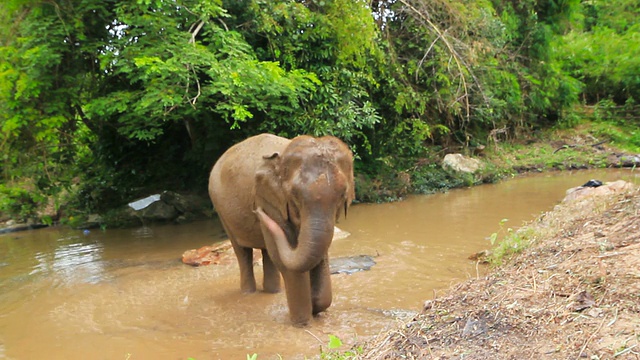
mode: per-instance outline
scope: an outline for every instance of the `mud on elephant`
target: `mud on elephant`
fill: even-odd
[[[341,140],[330,136],[319,138],[300,136],[291,140],[268,134],[255,136],[235,145],[225,152],[215,164],[210,174],[209,191],[210,197],[233,246],[240,268],[242,292],[256,292],[256,283],[253,271],[252,248],[262,249],[264,274],[263,287],[266,292],[280,292],[280,272],[284,281],[290,317],[294,325],[305,326],[313,316],[331,306],[332,296],[328,257],[328,250],[332,240],[335,224],[341,213],[345,213],[355,197],[353,171],[353,158],[350,150]]]

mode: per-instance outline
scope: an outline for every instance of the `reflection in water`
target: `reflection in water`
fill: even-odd
[[[154,232],[152,227],[146,226],[142,226],[142,227],[134,229],[131,232],[132,237],[137,238],[151,238],[154,236]]]
[[[46,252],[39,252],[35,254],[35,258],[38,262],[30,273],[30,275],[34,275],[38,273],[54,273],[56,278],[65,283],[85,282],[88,283],[97,283],[105,278],[104,265],[102,259],[103,245],[100,243],[62,243],[80,239],[77,237],[66,239],[60,239],[61,245],[54,250],[53,254]]]
[[[222,229],[213,220],[178,226],[171,225],[91,232],[85,236],[81,232],[67,229],[50,229],[0,236],[0,359],[49,359],[66,358],[145,359],[149,358],[244,359],[247,354],[258,353],[260,359],[300,359],[316,355],[320,346],[326,344],[329,334],[336,335],[348,344],[371,336],[418,311],[424,301],[453,282],[478,275],[483,270],[466,257],[489,246],[487,236],[497,230],[500,219],[509,218],[508,227],[515,227],[559,203],[567,188],[579,185],[590,179],[613,180],[622,177],[637,179],[634,173],[619,171],[596,171],[525,177],[502,183],[426,196],[413,196],[402,202],[376,205],[364,204],[352,206],[348,219],[338,225],[353,235],[332,244],[331,257],[373,255],[377,264],[368,271],[333,275],[334,300],[331,308],[317,318],[308,329],[290,327],[284,294],[240,294],[237,264],[193,268],[180,264],[179,258],[183,251],[218,241]],[[261,267],[256,267],[257,277],[261,279]]]

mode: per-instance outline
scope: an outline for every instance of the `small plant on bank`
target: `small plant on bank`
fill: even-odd
[[[355,348],[342,352],[337,350],[344,345],[341,340],[337,336],[333,335],[329,335],[329,340],[327,344],[328,351],[322,351],[320,357],[323,360],[347,360],[356,358],[363,350],[359,347]]]
[[[507,228],[507,233],[504,237],[493,250],[489,258],[490,263],[494,265],[501,265],[512,256],[521,252],[530,246],[531,246],[537,235],[535,230],[529,227],[525,227],[515,231],[511,228]],[[491,235],[490,240],[492,240],[492,246],[498,236],[494,237],[495,233]]]
[[[489,240],[492,246],[494,246],[497,239],[500,234],[501,233],[505,231],[504,227],[504,224],[509,220],[505,218],[499,221],[499,231],[495,232],[490,235]],[[513,229],[510,228],[506,229],[506,233],[511,233],[512,230]]]
[[[501,265],[513,255],[521,252],[530,246],[536,235],[535,230],[529,227],[524,227],[516,231],[509,227],[505,228],[504,224],[509,220],[507,219],[502,219],[499,223],[499,230],[491,234],[488,238],[492,246],[495,246],[489,257],[489,262],[494,265]],[[500,236],[503,236],[502,240],[498,242]]]

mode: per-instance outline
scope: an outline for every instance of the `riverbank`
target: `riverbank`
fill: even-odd
[[[409,194],[427,194],[488,183],[493,183],[525,173],[603,168],[640,167],[640,149],[624,136],[625,131],[613,125],[605,127],[601,124],[586,122],[574,128],[566,129],[555,128],[530,133],[518,134],[487,140],[485,147],[431,147],[424,157],[409,160],[381,158],[381,168],[376,171],[374,175],[369,175],[365,172],[356,172],[356,190],[357,201],[378,203],[398,200]],[[442,163],[446,154],[461,154],[464,158],[479,162],[479,168],[474,172],[453,171]]]
[[[487,140],[487,146],[480,148],[430,148],[426,157],[406,160],[386,158],[381,160],[381,167],[371,175],[361,169],[356,171],[356,202],[375,203],[397,201],[410,194],[427,194],[457,188],[495,182],[524,173],[599,168],[638,167],[640,163],[639,149],[621,135],[626,133],[613,125],[605,127],[598,123],[585,123],[572,129],[549,129],[541,133],[519,134],[517,139],[506,137]],[[74,192],[73,188],[56,198],[51,197],[40,204],[30,203],[26,205],[19,200],[0,197],[0,203],[5,202],[5,207],[36,208],[35,216],[26,218],[19,216],[22,210],[0,214],[0,231],[6,232],[25,229],[29,226],[64,225],[82,229],[95,227],[114,228],[137,226],[154,222],[173,222],[180,223],[212,216],[213,212],[206,191],[206,184],[181,195],[171,189],[165,192],[184,198],[190,198],[194,206],[189,206],[190,210],[185,212],[185,206],[158,202],[152,211],[134,211],[126,205],[100,213],[88,213],[74,205],[80,195]],[[479,169],[471,173],[453,171],[442,164],[444,155],[459,153],[480,163]],[[140,200],[133,197],[130,201]]]
[[[434,299],[426,302],[421,313],[395,329],[382,333],[374,340],[358,345],[357,354],[338,358],[379,359],[443,359],[454,358],[477,359],[509,359],[532,358],[573,359],[640,358],[640,195],[640,188],[628,184],[610,191],[604,187],[568,197],[553,210],[544,214],[526,226],[510,234],[503,240],[513,248],[514,255],[504,264],[493,269],[488,276],[476,278],[454,286]]]

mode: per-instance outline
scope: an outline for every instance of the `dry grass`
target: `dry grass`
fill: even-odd
[[[512,258],[507,264],[495,269],[489,276],[464,282],[451,289],[442,297],[426,302],[422,313],[398,329],[379,335],[375,340],[365,344],[358,358],[367,359],[591,359],[640,359],[640,219],[640,189],[629,187],[614,193],[601,192],[564,202],[521,230],[529,234],[532,244]]]

